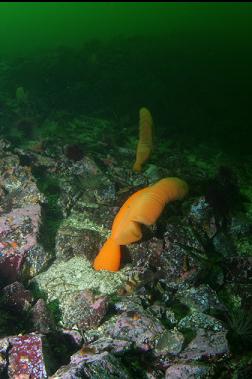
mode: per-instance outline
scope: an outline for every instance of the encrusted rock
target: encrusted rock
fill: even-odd
[[[169,367],[166,371],[165,375],[165,379],[205,379],[210,378],[213,373],[213,369],[209,366],[207,366],[202,364],[195,365],[197,364],[188,364],[183,363],[179,364],[175,364]]]
[[[225,310],[224,306],[220,302],[215,291],[211,289],[212,288],[208,285],[203,284],[197,287],[191,287],[184,289],[179,289],[176,294],[176,298],[182,303],[189,307],[193,311],[205,312],[207,313],[212,311],[221,310]]]
[[[0,264],[0,270],[3,277],[10,281],[17,278],[20,274],[21,265],[24,259],[24,254],[28,252],[31,248],[35,246],[37,242],[37,236],[39,228],[40,216],[41,209],[39,204],[32,204],[21,208],[17,208],[6,214],[0,217],[0,234],[1,240],[0,247],[1,251]],[[10,272],[8,274],[8,268]]]
[[[115,339],[108,337],[102,337],[97,340],[93,342],[86,346],[86,349],[94,349],[95,353],[100,353],[106,351],[108,351],[115,354],[119,354],[126,353],[133,350],[134,346],[133,341],[129,341],[120,339]],[[85,350],[85,346],[84,346],[82,350]]]
[[[45,334],[51,332],[55,327],[54,322],[51,315],[46,306],[46,304],[44,300],[43,299],[39,299],[33,307],[31,311],[31,320],[33,324],[34,330],[37,332]]]
[[[71,164],[68,162],[62,165],[61,174],[59,184],[61,189],[59,203],[65,217],[67,217],[71,210],[78,211],[84,206],[87,208],[92,208],[97,207],[97,204],[111,204],[115,199],[115,186],[101,171],[96,164],[95,161],[88,157],[84,157],[84,158]]]
[[[126,368],[122,364],[115,356],[106,352],[99,354],[92,354],[92,352],[84,354],[81,351],[72,356],[70,365],[65,366],[61,367],[50,379],[75,379],[84,378],[89,379],[100,378],[113,379],[116,377],[123,379],[133,379]]]
[[[93,210],[89,212],[85,211],[81,213],[73,212],[71,214],[61,225],[57,233],[56,240],[56,256],[63,259],[68,259],[74,256],[85,256],[91,261],[93,260],[98,252],[102,242],[105,240],[108,234],[108,230],[96,218],[98,211]],[[112,223],[109,209],[102,206],[98,213],[102,213],[104,217],[102,222],[106,222],[109,217]],[[90,216],[92,212],[93,217]]]
[[[73,257],[67,261],[55,260],[46,272],[41,273],[32,279],[31,283],[36,284],[40,290],[45,292],[48,297],[48,301],[52,301],[56,299],[60,301],[66,294],[70,295],[80,291],[88,289],[93,290],[99,294],[104,295],[116,293],[117,290],[122,287],[127,280],[127,276],[125,271],[121,270],[115,273],[107,271],[95,271],[85,257]]]
[[[178,328],[181,330],[185,329],[189,329],[196,330],[204,328],[204,329],[211,330],[216,332],[225,331],[225,329],[223,325],[220,321],[213,317],[204,313],[195,311],[180,320],[178,324]]]
[[[127,282],[127,274],[122,270],[117,273],[105,271],[95,271],[85,257],[74,257],[67,261],[62,261],[56,260],[47,271],[36,276],[31,282],[33,286],[47,295],[47,303],[57,302],[59,311],[62,315],[62,324],[65,328],[69,328],[76,324],[84,326],[86,317],[87,325],[92,325],[95,319],[95,323],[99,322],[105,313],[105,303],[100,296],[115,294],[121,288],[123,288],[125,282]],[[97,293],[97,297],[91,304],[87,302],[85,298],[86,290]],[[99,316],[96,321],[95,311],[98,311]]]
[[[51,251],[45,250],[41,244],[36,244],[30,249],[29,250],[23,263],[22,270],[22,277],[26,280],[30,279],[37,275],[41,272],[45,270],[47,268],[53,257],[53,252]]]
[[[1,241],[0,246],[0,272],[3,283],[12,283],[22,276],[21,268],[27,255],[29,255],[29,250],[37,244],[37,240],[41,216],[41,208],[40,203],[44,202],[44,197],[39,191],[34,181],[29,168],[20,166],[18,157],[7,152],[4,157],[0,159],[1,170],[1,174],[0,178],[2,194],[0,202],[0,237]]]
[[[166,231],[164,235],[164,247],[160,262],[163,272],[167,279],[168,287],[176,288],[185,287],[189,284],[195,284],[197,276],[200,270],[200,261],[187,252],[195,248],[203,252],[202,247],[197,239],[192,234],[190,230],[186,229],[183,225],[167,224],[166,227]]]
[[[226,337],[226,332],[222,331],[218,332],[209,331],[202,329],[198,329],[196,336],[189,344],[186,348],[179,356],[183,359],[190,360],[211,359],[217,359],[221,357],[229,354],[229,350],[228,343]]]
[[[7,362],[8,364],[7,357],[7,352],[10,346],[8,338],[4,338],[0,339],[0,376],[7,367]]]
[[[19,312],[22,311],[27,311],[31,306],[32,299],[32,295],[30,291],[26,290],[22,283],[18,282],[14,282],[3,289],[4,301],[4,303],[7,307]]]
[[[165,305],[161,303],[155,302],[155,303],[151,305],[148,309],[148,311],[152,314],[157,318],[161,320],[162,319],[166,316],[166,309]]]
[[[138,349],[143,351],[147,351],[153,348],[155,344],[157,339],[165,332],[165,330],[161,323],[151,317],[147,315],[135,312],[124,312],[119,316],[117,317],[114,325],[110,325],[108,331],[109,335],[113,338],[117,338],[122,339],[129,341],[133,341]]]
[[[28,335],[13,337],[12,336],[9,340],[11,348],[8,354],[9,359],[8,372],[10,378],[14,378],[19,376],[24,375],[32,379],[46,379],[48,375],[45,365],[44,359],[42,335],[30,334]]]
[[[167,354],[165,353],[176,355],[180,353],[181,352],[184,341],[184,337],[182,333],[180,333],[175,327],[175,329],[167,331],[158,339],[155,349],[155,352],[163,354]]]
[[[201,197],[195,201],[191,206],[189,217],[192,222],[196,227],[200,226],[201,229],[206,233],[209,238],[213,237],[217,231],[216,225],[216,221],[214,215],[213,209],[212,208],[206,200],[205,197]]]
[[[69,296],[64,297],[61,303],[62,315],[62,323],[68,327],[72,327],[76,324],[80,330],[85,330],[89,328],[93,328],[98,326],[105,315],[107,310],[107,300],[105,296],[95,297],[90,290],[83,290]]]
[[[141,302],[140,298],[136,296],[132,295],[133,296],[123,296],[118,299],[114,304],[114,309],[118,312],[141,312],[139,313],[144,312],[144,309]]]
[[[165,318],[168,323],[168,324],[170,327],[174,326],[178,324],[178,320],[176,315],[174,311],[172,309],[168,308],[167,310],[166,308],[165,314]]]
[[[226,259],[225,263],[226,265],[226,280],[229,282],[241,284],[250,284],[251,286],[252,280],[252,257],[250,256],[234,256]]]
[[[102,182],[101,184],[98,188],[94,190],[94,195],[97,203],[100,204],[114,204],[112,203],[116,200],[116,196],[115,185],[112,183],[108,182],[106,185],[102,185]]]
[[[132,264],[135,268],[139,268],[142,272],[147,270],[150,268],[157,268],[161,266],[160,260],[163,250],[163,240],[155,237],[150,238],[151,236],[151,231],[146,228],[142,227],[144,236],[149,238],[145,241],[140,241],[136,244],[132,244],[127,247],[130,252]]]

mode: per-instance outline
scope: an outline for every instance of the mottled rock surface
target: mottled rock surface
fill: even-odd
[[[180,363],[182,364],[176,364],[169,367],[166,371],[165,375],[165,379],[205,379],[210,378],[213,373],[213,370],[208,366],[203,365],[203,364],[199,365],[191,364],[184,364]]]
[[[196,336],[189,344],[186,348],[181,354],[180,357],[187,360],[213,359],[217,359],[224,356],[229,354],[229,350],[228,343],[226,337],[226,332],[219,332],[207,331],[202,329],[198,329]]]
[[[41,204],[45,201],[44,197],[39,191],[29,168],[25,166],[20,165],[18,157],[10,152],[0,151],[0,165],[1,169],[0,180],[1,193],[0,202],[0,271],[1,279],[4,283],[9,284],[21,278],[22,276],[22,266],[29,255],[29,251],[37,245],[39,228],[41,220]]]
[[[129,373],[126,367],[121,364],[120,360],[116,358],[111,354],[106,352],[99,354],[95,355],[89,354],[80,354],[78,353],[72,357],[70,365],[60,368],[50,379],[77,379],[81,378],[94,379],[98,379],[102,378],[113,379],[119,377],[123,379],[134,379]]]
[[[10,378],[18,377],[20,375],[26,375],[33,379],[44,379],[48,377],[48,374],[46,370],[44,359],[44,354],[42,350],[43,346],[43,341],[42,336],[33,334],[28,335],[18,336],[9,339],[11,347],[9,354],[8,353],[9,358],[8,373]]]

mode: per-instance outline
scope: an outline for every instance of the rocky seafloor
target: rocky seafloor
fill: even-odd
[[[153,153],[141,173],[133,173],[138,130],[137,119],[132,122],[133,111],[145,95],[149,98],[163,88],[163,77],[154,77],[148,93],[135,68],[135,48],[130,54],[108,50],[99,56],[99,47],[94,60],[92,51],[85,54],[87,68],[83,70],[83,55],[70,55],[69,51],[53,52],[47,56],[16,60],[11,66],[7,61],[0,61],[0,354],[0,378],[29,379],[60,378],[84,379],[185,379],[189,378],[248,379],[252,377],[252,293],[251,289],[252,265],[252,156],[238,157],[212,145],[200,144],[193,127],[189,135],[173,134],[177,124],[169,120],[169,127],[157,121]],[[114,217],[125,200],[139,189],[171,175],[187,181],[190,191],[184,200],[168,204],[155,226],[143,228],[142,241],[124,247],[122,267],[119,272],[93,271],[92,261],[109,234]],[[155,60],[154,68],[145,73],[147,79],[160,71],[156,55]],[[187,127],[189,114],[185,108],[177,116]],[[126,63],[128,54],[133,58],[134,81]],[[196,114],[198,126],[207,122],[204,112]],[[110,68],[113,73],[111,82],[106,79]],[[139,95],[130,97],[125,88]],[[122,87],[113,92],[112,87],[119,83]],[[163,104],[157,96],[154,102]],[[233,136],[226,135],[229,144]],[[78,73],[84,74],[82,82]]]
[[[146,164],[142,173],[136,174],[132,170],[135,152],[134,147],[113,145],[103,141],[100,148],[92,152],[92,138],[89,149],[80,152],[79,146],[53,137],[25,146],[16,146],[4,139],[0,140],[0,270],[1,291],[0,314],[0,378],[62,379],[89,378],[161,379],[216,378],[250,378],[252,374],[252,359],[251,350],[252,328],[251,308],[252,304],[251,279],[252,275],[252,209],[251,205],[252,185],[249,160],[240,164],[223,155],[209,154],[206,147],[199,146],[190,151],[171,143],[166,150],[154,151],[153,160]],[[113,219],[123,202],[135,191],[167,176],[177,176],[187,181],[190,188],[188,196],[182,201],[169,204],[156,224],[144,229],[143,240],[124,248],[122,268],[119,272],[93,271],[92,261],[109,234]],[[107,121],[84,117],[74,122],[87,131],[95,126],[104,134],[114,127]]]

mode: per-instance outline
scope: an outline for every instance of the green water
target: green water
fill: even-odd
[[[138,3],[90,3],[51,2],[43,3],[15,3],[1,2],[0,7],[0,60],[11,62],[12,69],[1,75],[2,96],[14,94],[17,87],[22,86],[42,104],[37,113],[48,113],[47,108],[92,115],[98,114],[106,118],[114,116],[121,119],[130,119],[123,126],[128,128],[137,117],[137,112],[140,106],[147,105],[153,113],[160,136],[168,137],[176,133],[190,144],[197,140],[204,143],[217,143],[220,148],[240,153],[250,153],[251,129],[251,109],[252,17],[252,3]]]
[[[15,3],[1,2],[0,10],[1,54],[8,53],[14,55],[26,52],[32,53],[37,50],[44,48],[55,48],[61,45],[78,47],[91,38],[110,38],[117,35],[130,36],[138,34],[147,35],[161,35],[170,39],[171,35],[174,43],[179,42],[179,38],[184,32],[187,36],[194,33],[195,43],[211,44],[216,43],[235,48],[243,46],[245,48],[250,41],[252,8],[251,4],[245,3],[159,3],[152,2],[146,3],[121,3],[63,2],[31,3],[27,2]]]

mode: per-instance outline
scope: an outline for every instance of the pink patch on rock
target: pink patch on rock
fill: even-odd
[[[34,334],[30,334],[28,335],[14,337],[9,340],[12,347],[9,353],[9,364],[8,373],[10,378],[21,377],[26,374],[31,379],[43,379],[48,377],[45,366],[42,349],[42,336]]]

